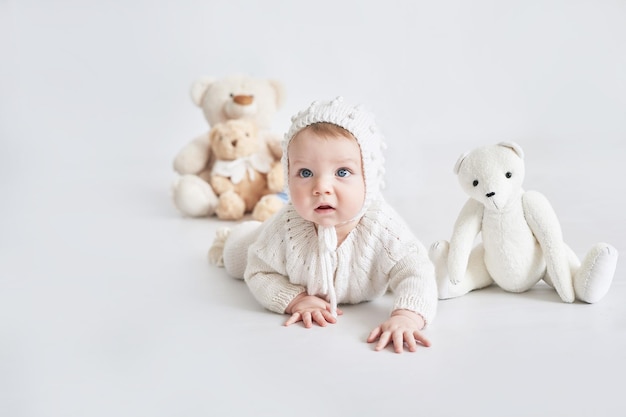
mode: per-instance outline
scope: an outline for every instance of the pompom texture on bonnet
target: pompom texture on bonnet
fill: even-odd
[[[330,123],[341,127],[352,133],[359,145],[361,153],[366,196],[362,213],[374,199],[379,198],[381,190],[384,186],[384,160],[383,151],[386,146],[375,122],[374,116],[361,105],[353,106],[345,103],[342,96],[329,101],[315,101],[306,109],[291,117],[292,125],[286,134],[282,144],[283,148],[282,163],[285,177],[288,181],[288,148],[291,141],[296,134],[304,128],[315,123],[322,122]]]

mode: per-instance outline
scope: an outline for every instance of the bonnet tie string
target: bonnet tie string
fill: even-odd
[[[337,241],[337,236],[335,227],[330,227],[318,226],[319,259],[322,285],[321,292],[327,295],[331,306],[331,313],[333,317],[337,317],[337,301],[334,283],[334,263],[336,255]]]

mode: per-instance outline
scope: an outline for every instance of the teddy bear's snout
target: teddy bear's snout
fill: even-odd
[[[237,104],[245,106],[248,105],[252,104],[254,100],[254,96],[252,95],[236,95],[232,97],[234,102]]]
[[[485,197],[490,198],[495,195],[495,192],[490,192],[485,195],[487,196]]]

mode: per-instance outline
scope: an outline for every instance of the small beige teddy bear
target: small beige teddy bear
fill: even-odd
[[[282,83],[273,79],[254,78],[240,73],[221,78],[203,77],[194,82],[191,88],[191,97],[195,105],[201,109],[210,128],[217,124],[231,120],[247,120],[255,123],[261,143],[258,152],[270,157],[276,162],[280,162],[282,152],[281,147],[281,135],[272,131],[271,126],[273,118],[284,103],[285,93]],[[218,200],[215,192],[207,181],[207,174],[211,171],[215,158],[210,149],[209,129],[184,146],[174,158],[173,167],[178,175],[172,185],[172,199],[175,206],[183,215],[191,217],[214,216]],[[270,176],[283,176],[280,172]]]
[[[260,145],[257,129],[254,123],[246,120],[230,120],[226,122],[216,124],[211,130],[209,135],[211,151],[215,158],[208,180],[218,198],[217,206],[215,211],[218,218],[224,220],[239,220],[247,213],[252,213],[252,218],[259,221],[263,221],[283,206],[282,200],[274,194],[282,190],[284,184],[281,165],[257,151]]]

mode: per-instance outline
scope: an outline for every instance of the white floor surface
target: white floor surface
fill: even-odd
[[[545,12],[526,11],[536,37],[518,37],[522,19],[512,28],[502,23],[500,36],[486,37],[470,23],[457,33],[442,14],[462,22],[467,14],[436,9],[445,30],[427,31],[438,46],[419,49],[419,65],[407,59],[398,79],[383,63],[351,78],[344,72],[335,81],[319,57],[316,62],[276,61],[289,53],[267,52],[267,61],[241,58],[229,64],[227,48],[207,51],[194,43],[202,36],[222,36],[242,6],[190,1],[163,9],[136,1],[87,6],[74,2],[0,1],[2,46],[0,124],[0,417],[273,416],[581,416],[626,417],[623,377],[626,373],[626,194],[624,164],[626,157],[624,26],[625,7],[616,1],[561,3],[558,7],[530,1]],[[284,317],[261,309],[243,284],[207,262],[206,254],[220,220],[183,218],[170,202],[171,162],[177,150],[207,127],[199,110],[193,107],[186,91],[196,75],[233,73],[236,66],[283,79],[289,94],[285,109],[277,118],[277,130],[286,126],[290,114],[313,99],[342,94],[374,104],[388,137],[388,186],[384,194],[425,244],[448,237],[465,198],[451,171],[456,158],[468,148],[501,140],[517,140],[527,153],[526,188],[544,192],[561,218],[565,240],[580,257],[597,241],[608,241],[622,253],[610,293],[597,304],[565,304],[544,284],[524,294],[510,294],[493,287],[440,303],[436,320],[425,332],[434,345],[414,353],[375,352],[365,336],[389,314],[390,298],[347,307],[339,322],[326,328],[282,327]],[[481,11],[471,15],[484,30],[516,15],[483,0]],[[518,48],[530,79],[521,79],[512,55],[495,53],[502,39]],[[301,44],[274,28],[256,47],[273,41],[287,49]],[[435,56],[449,70],[430,69],[430,82],[404,77],[429,65]],[[286,4],[282,14],[266,12],[276,25],[287,17],[305,16]],[[572,70],[570,82],[550,89],[558,71]],[[397,103],[402,84],[422,93]],[[361,57],[368,48],[331,52],[335,56]],[[351,20],[347,27],[366,37],[373,31]],[[449,71],[464,59],[478,66],[455,73]],[[378,20],[376,9],[370,4],[359,18]],[[406,2],[409,15],[430,2]],[[472,85],[494,85],[481,97]],[[322,76],[305,79],[308,64]],[[555,48],[563,59],[545,62]],[[385,54],[385,45],[374,44],[372,53]],[[588,50],[560,43],[575,39]],[[242,49],[240,38],[232,41],[237,53]],[[370,75],[375,83],[360,90]],[[389,43],[403,57],[401,44]],[[352,40],[348,31],[336,36]],[[450,56],[467,51],[458,61]],[[388,22],[388,30],[403,30]],[[430,20],[422,15],[420,28]],[[464,44],[450,51],[456,40]]]

